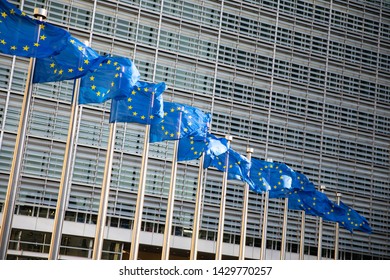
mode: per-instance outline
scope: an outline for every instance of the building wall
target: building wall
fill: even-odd
[[[212,113],[212,133],[218,136],[233,135],[232,148],[244,155],[248,146],[254,148],[253,157],[283,162],[308,176],[316,186],[325,185],[328,197],[335,200],[335,192],[342,192],[342,200],[367,218],[374,231],[371,235],[359,232],[351,233],[340,229],[340,258],[390,259],[390,253],[390,174],[389,151],[390,115],[390,3],[386,1],[303,1],[299,0],[217,1],[173,1],[141,0],[135,1],[36,0],[32,1],[10,1],[17,4],[23,2],[23,10],[30,14],[35,6],[48,9],[48,21],[68,30],[80,40],[91,40],[91,45],[96,51],[132,58],[140,71],[142,80],[167,83],[168,89],[164,94],[164,100],[186,103]],[[32,219],[47,225],[43,229],[31,228],[22,223],[15,224],[11,244],[13,257],[20,255],[19,241],[31,242],[27,235],[34,236],[45,258],[50,242],[50,225],[54,216],[69,122],[73,81],[34,85],[28,135],[16,211],[18,219]],[[109,130],[109,101],[104,105],[83,105],[79,115],[71,188],[66,218],[71,228],[88,228],[92,233],[97,216]],[[124,232],[105,242],[105,250],[112,252],[106,258],[121,258],[128,245],[134,216],[143,144],[144,127],[136,124],[117,124],[108,214],[108,232]],[[0,203],[4,202],[29,60],[0,55]],[[171,142],[151,144],[143,218],[143,235],[160,235],[164,228],[173,146]],[[182,250],[189,239],[192,226],[198,173],[198,161],[179,163],[176,187],[174,215],[174,235],[184,237],[174,248]],[[200,238],[205,241],[216,241],[222,178],[222,173],[208,168],[205,179]],[[243,183],[229,180],[225,226],[225,248],[239,242],[243,193]],[[262,195],[250,193],[247,244],[253,250],[260,250],[263,204]],[[91,257],[86,248],[91,248],[93,236],[82,231],[78,234],[72,230],[63,234],[63,256]],[[283,206],[282,200],[270,200],[267,240],[270,252],[280,249]],[[292,254],[299,251],[301,214],[290,210],[287,233],[288,249]],[[307,215],[305,233],[306,255],[317,255],[318,220]],[[334,223],[325,223],[323,233],[323,257],[332,256],[334,245]],[[151,241],[144,241],[148,248],[159,247]],[[230,251],[226,254],[238,256],[238,252]],[[84,241],[72,244],[71,238]]]

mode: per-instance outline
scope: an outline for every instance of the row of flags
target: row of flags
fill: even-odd
[[[317,190],[306,176],[279,162],[270,162],[256,158],[247,158],[229,147],[227,139],[217,137],[210,132],[211,115],[195,107],[179,103],[163,101],[163,93],[166,89],[165,83],[152,83],[140,80],[140,72],[129,58],[106,55],[101,55],[72,36],[66,31],[51,24],[30,18],[7,1],[0,1],[0,52],[10,55],[36,58],[35,70],[33,79],[34,83],[54,82],[81,78],[78,104],[102,103],[111,100],[110,123],[124,122],[150,125],[150,142],[171,141],[178,141],[177,161],[186,161],[199,159],[203,155],[203,169],[212,167],[222,172],[227,172],[227,180],[238,180],[246,183],[251,191],[257,193],[269,192],[269,199],[280,198],[288,198],[288,208],[292,210],[301,210],[310,215],[321,217],[327,221],[337,222],[351,232],[357,230],[369,233],[373,232],[367,220],[353,209],[342,202],[338,204],[333,202],[322,192]]]

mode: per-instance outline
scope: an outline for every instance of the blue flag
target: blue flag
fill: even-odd
[[[35,69],[33,81],[35,83],[53,82],[67,80],[76,79],[85,75],[89,72],[92,67],[97,67],[104,57],[99,56],[92,48],[88,47],[83,43],[74,37],[70,36],[64,49],[57,53],[47,57],[37,59]]]
[[[153,122],[159,122],[163,116],[163,99],[162,94],[165,90],[166,86],[164,82],[156,84],[142,81],[138,81],[133,88],[128,94],[126,98],[116,99],[112,99],[110,117],[110,123],[117,122],[133,122],[143,124],[149,124]]]
[[[164,116],[162,120],[159,124],[151,124],[150,135],[150,143],[167,140],[177,140],[194,136],[204,137],[207,133],[210,120],[210,114],[204,112],[198,108],[182,104],[170,102],[164,102],[163,106],[164,110]]]
[[[102,103],[110,99],[117,98],[126,98],[133,89],[133,87],[140,78],[140,74],[134,63],[130,59],[123,57],[106,56],[101,63],[95,65],[95,66],[89,73],[82,77],[81,81],[79,97],[79,104]]]
[[[70,35],[67,31],[45,22],[34,20],[18,9],[13,5],[4,0],[0,1],[0,52],[6,54],[27,57],[34,57],[38,58],[47,57],[65,48],[68,38]]]
[[[335,203],[330,200],[325,194],[317,190],[304,191],[300,190],[294,190],[288,197],[288,205],[289,209],[294,210],[300,210],[305,211],[306,214],[314,216],[322,217],[324,220],[329,221],[338,222],[341,216],[345,216],[346,211]]]
[[[212,156],[208,153],[205,154],[204,163],[204,168],[213,167],[217,168],[220,172],[228,172],[228,179],[240,180],[249,184],[250,187],[253,183],[249,175],[250,170],[251,166],[251,162],[244,156],[241,155],[237,152],[230,148],[226,152],[221,154],[217,156]]]
[[[227,147],[227,140],[223,138],[220,139],[211,134],[208,133],[206,137],[192,136],[188,138],[182,138],[179,140],[178,157],[178,161],[184,161],[197,159],[205,152],[210,155],[217,156],[222,154],[226,152],[228,148]]]
[[[340,207],[345,210],[345,215],[339,217],[338,222],[344,227],[352,233],[354,229],[355,230],[358,230],[367,233],[372,233],[372,230],[367,220],[356,211],[342,202],[340,202]]]
[[[291,191],[296,189],[303,190],[315,190],[315,186],[309,181],[305,175],[296,172],[284,163],[274,162],[270,162],[254,158],[251,159],[252,163],[250,175],[251,178],[254,183],[254,187],[252,191],[260,193],[265,191],[269,191],[269,198],[283,198],[288,196]]]

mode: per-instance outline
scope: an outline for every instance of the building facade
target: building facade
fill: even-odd
[[[212,113],[211,132],[218,136],[233,135],[231,148],[243,154],[249,146],[254,149],[253,157],[283,162],[307,176],[316,186],[325,185],[327,197],[335,201],[336,192],[342,193],[342,200],[367,218],[373,230],[372,234],[340,230],[339,259],[390,259],[390,0],[239,0],[235,1],[175,0],[63,0],[11,1],[31,16],[35,6],[48,9],[47,21],[66,29],[79,40],[91,40],[91,47],[99,52],[132,58],[141,73],[141,80],[166,83],[168,87],[163,100],[188,104]],[[73,81],[34,85],[32,103],[12,231],[7,259],[47,259],[48,255],[70,117]],[[85,105],[80,108],[70,190],[65,219],[60,254],[62,259],[91,258],[109,133],[109,102],[99,105]],[[102,259],[127,259],[129,252],[143,147],[144,127],[136,124],[117,124],[106,232]],[[160,259],[167,204],[173,148],[172,142],[150,144],[139,259]],[[28,59],[0,55],[0,210],[4,205],[28,67]],[[198,160],[178,164],[172,234],[171,259],[188,259],[198,176]],[[203,198],[198,259],[214,259],[222,181],[222,173],[210,167],[206,172]],[[239,181],[229,181],[224,232],[223,257],[233,259],[238,257],[244,184]],[[260,259],[264,196],[250,192],[246,244],[246,258]],[[278,259],[281,242],[284,200],[269,200],[266,259]],[[299,253],[301,213],[289,210],[286,259],[295,259]],[[307,215],[305,226],[305,259],[317,258],[319,219]],[[335,224],[324,222],[322,239],[322,257],[333,258],[335,243]]]

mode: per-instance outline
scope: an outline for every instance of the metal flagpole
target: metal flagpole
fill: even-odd
[[[169,260],[170,246],[171,234],[172,224],[174,205],[174,199],[176,183],[177,169],[177,161],[178,145],[179,141],[177,139],[174,143],[174,147],[172,163],[169,194],[168,195],[167,210],[165,226],[164,231],[164,235],[162,249],[162,253],[161,260]]]
[[[7,191],[5,199],[2,223],[0,234],[0,259],[5,260],[7,255],[7,251],[12,228],[12,223],[17,194],[18,184],[20,178],[23,156],[23,151],[24,153],[28,120],[31,104],[33,79],[35,68],[35,63],[36,59],[32,57],[30,60],[24,95],[21,110],[19,123],[14,152],[8,185]],[[47,10],[40,8],[34,8],[34,16],[41,21],[47,18]],[[38,28],[38,39],[40,35],[40,25]]]
[[[58,259],[60,250],[62,231],[68,197],[71,183],[71,177],[72,161],[74,154],[74,148],[75,144],[77,123],[79,111],[79,107],[78,102],[81,79],[79,78],[74,81],[74,83],[70,121],[68,129],[68,135],[66,144],[61,178],[58,197],[56,208],[55,216],[52,233],[51,242],[48,259],[50,260],[54,260]],[[89,46],[89,41],[84,41],[85,46]]]
[[[69,193],[71,182],[70,178],[71,176],[72,158],[74,150],[74,143],[77,125],[78,111],[78,96],[80,85],[80,79],[76,79],[74,82],[73,97],[70,120],[68,131],[68,135],[66,144],[61,178],[57,203],[56,208],[55,216],[52,233],[51,242],[48,259],[50,260],[54,260],[58,259],[60,250],[62,231],[66,208],[67,201]]]
[[[245,183],[243,198],[242,221],[241,224],[240,247],[239,252],[239,260],[245,260],[245,256],[246,236],[246,231],[248,215],[248,210],[249,190],[249,185]],[[251,156],[255,149],[251,148],[247,148],[247,158],[250,162]]]
[[[199,233],[200,224],[201,210],[201,204],[203,189],[204,169],[203,171],[204,161],[204,152],[202,156],[200,159],[199,164],[198,181],[196,197],[195,211],[194,214],[193,229],[191,241],[190,258],[190,260],[196,260],[197,258],[197,252]]]
[[[215,257],[216,260],[221,260],[222,258],[222,254],[223,232],[224,228],[225,210],[226,201],[227,183],[228,176],[229,160],[229,152],[227,152],[227,155],[225,161],[225,166],[226,170],[223,174],[223,178],[221,196],[220,209],[219,220],[217,236],[216,252]],[[232,140],[232,136],[228,135],[225,137],[228,141],[227,145],[228,149],[230,147],[230,143]]]
[[[301,224],[300,241],[300,245],[299,258],[300,260],[304,260],[304,249],[305,231],[305,211],[301,211]]]
[[[288,200],[287,196],[284,200],[284,212],[283,219],[282,236],[281,247],[280,256],[280,260],[285,260],[286,254],[286,240],[287,230],[288,212]]]
[[[339,256],[339,224],[337,221],[335,231],[335,252],[334,259],[337,260],[338,260]],[[340,205],[340,202],[342,194],[340,193],[336,193],[337,201],[337,205]]]
[[[321,216],[319,219],[319,223],[318,240],[318,250],[317,259],[320,260],[321,260],[322,256],[322,241],[323,223],[323,219]],[[320,191],[323,193],[326,187],[323,185],[320,186]]]
[[[268,213],[269,195],[269,191],[267,190],[264,194],[264,198],[263,217],[262,236],[261,247],[260,256],[260,260],[265,260],[266,254],[266,245],[267,231],[268,217]],[[273,162],[273,160],[271,159],[267,159],[268,162]]]
[[[139,240],[140,236],[142,219],[142,215],[144,200],[146,184],[146,180],[148,160],[149,149],[150,129],[150,124],[146,124],[145,127],[144,145],[143,147],[142,162],[140,174],[140,179],[137,196],[136,207],[132,235],[129,258],[131,260],[138,260]]]
[[[109,195],[111,178],[113,157],[114,153],[115,140],[116,130],[116,122],[110,124],[110,132],[107,151],[105,164],[103,181],[100,200],[98,216],[96,226],[95,236],[92,260],[100,260],[102,252],[104,237],[104,231],[105,227],[108,204]]]

